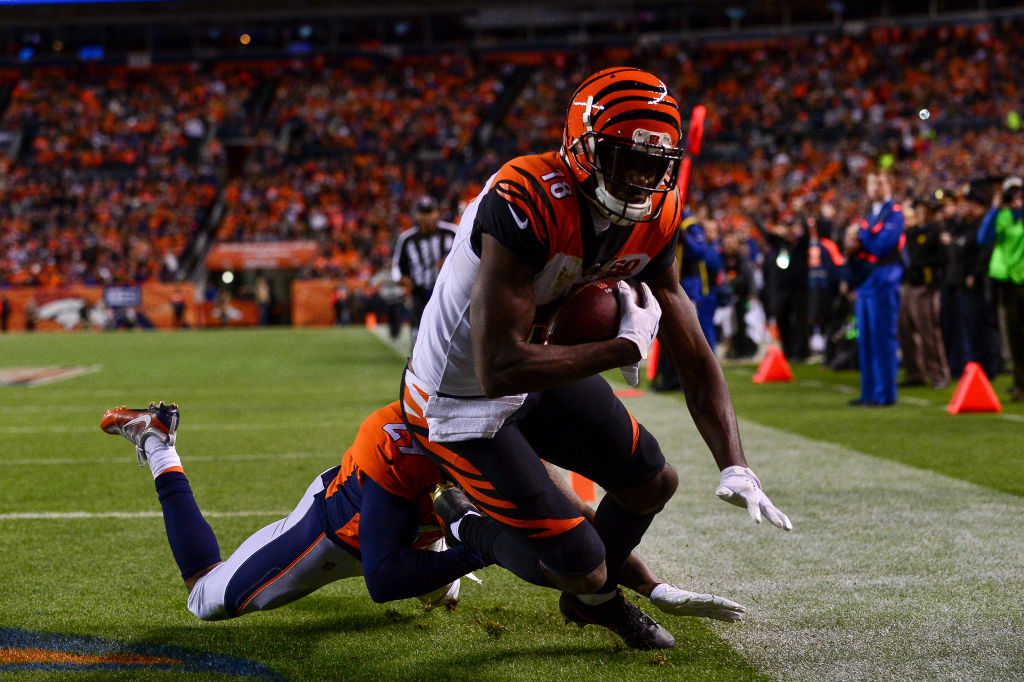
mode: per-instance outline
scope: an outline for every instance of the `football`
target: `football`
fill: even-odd
[[[555,345],[575,345],[584,343],[610,340],[616,337],[619,330],[620,308],[616,279],[602,279],[582,285],[570,293],[551,314],[546,330],[546,342]]]

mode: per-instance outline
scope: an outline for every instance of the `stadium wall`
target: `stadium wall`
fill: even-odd
[[[74,285],[58,288],[27,287],[0,291],[0,298],[5,299],[10,308],[7,318],[7,331],[26,331],[26,313],[35,308],[35,331],[73,331],[82,329],[131,328],[174,328],[180,325],[175,316],[176,302],[182,306],[180,326],[190,327],[251,326],[258,323],[258,310],[254,302],[237,300],[205,301],[196,299],[194,287],[190,284],[152,282],[138,286],[112,287]]]

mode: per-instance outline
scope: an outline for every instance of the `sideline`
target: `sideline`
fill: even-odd
[[[1024,538],[1014,520],[1024,512],[1024,502],[1020,497],[741,419],[740,429],[750,462],[773,501],[793,520],[795,530],[787,534],[768,524],[754,525],[745,511],[717,500],[713,493],[718,481],[716,466],[691,421],[680,417],[686,407],[675,397],[650,394],[623,400],[633,414],[658,438],[664,452],[679,474],[679,489],[644,538],[640,551],[663,577],[694,591],[720,593],[748,606],[747,621],[734,625],[714,624],[715,632],[760,670],[778,679],[807,681],[861,679],[911,680],[930,679],[1007,679],[1017,677],[1024,654],[1024,577],[1020,570]]]

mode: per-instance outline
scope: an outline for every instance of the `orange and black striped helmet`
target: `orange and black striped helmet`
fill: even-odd
[[[666,194],[674,190],[685,150],[680,147],[681,119],[678,104],[662,81],[650,73],[631,67],[613,67],[601,71],[584,80],[572,97],[569,105],[561,152],[583,192],[612,223],[621,224],[652,221],[659,216]]]

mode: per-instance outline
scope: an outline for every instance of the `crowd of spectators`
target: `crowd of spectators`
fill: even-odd
[[[766,233],[797,243],[806,232],[841,244],[845,227],[865,214],[864,173],[879,165],[893,168],[896,198],[954,197],[963,216],[979,213],[965,205],[987,202],[993,179],[1020,172],[1024,158],[1020,112],[1024,80],[1024,34],[1015,23],[921,28],[880,27],[858,35],[838,33],[741,43],[641,44],[633,48],[595,48],[509,59],[463,54],[394,58],[310,58],[273,62],[138,68],[31,69],[12,85],[0,129],[21,131],[25,146],[15,158],[0,158],[0,280],[6,285],[170,279],[179,275],[176,262],[219,192],[225,209],[213,235],[220,241],[317,240],[320,255],[300,274],[338,278],[353,292],[361,292],[388,262],[396,236],[411,225],[411,203],[425,193],[438,198],[445,219],[453,219],[499,164],[515,155],[557,148],[570,92],[583,77],[602,67],[629,62],[663,76],[687,112],[699,102],[708,106],[703,155],[695,161],[689,203],[707,230],[727,237],[730,259],[747,258],[759,274],[756,290],[779,242]],[[772,291],[751,293],[766,300],[770,318]]]
[[[101,66],[33,70],[14,82],[9,91],[9,102],[0,119],[0,130],[19,133],[22,148],[0,157],[0,280],[6,285],[56,286],[72,283],[131,283],[176,278],[181,253],[198,228],[216,192],[224,162],[224,147],[215,131],[241,117],[259,81],[251,67],[218,66],[207,70],[194,65],[140,69]]]

